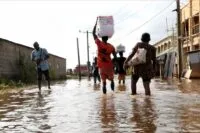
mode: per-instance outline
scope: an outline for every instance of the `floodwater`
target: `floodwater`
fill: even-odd
[[[174,81],[173,83],[162,82],[158,80],[153,80],[151,84],[152,96],[146,96],[145,97],[141,79],[138,83],[138,96],[130,96],[130,78],[127,77],[126,86],[118,85],[116,80],[116,88],[115,93],[111,91],[108,83],[108,90],[106,95],[103,95],[101,89],[101,85],[93,85],[93,82],[86,79],[84,79],[80,82],[77,80],[71,80],[58,82],[52,85],[52,89],[48,91],[47,87],[43,87],[41,93],[38,93],[38,88],[33,88],[17,91],[10,90],[0,93],[0,132],[4,133],[130,133],[134,132],[139,133],[174,133],[191,132],[200,133],[200,80],[184,81],[180,84]]]

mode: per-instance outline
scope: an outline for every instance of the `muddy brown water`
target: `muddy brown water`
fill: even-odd
[[[184,81],[180,84],[176,82],[171,83],[163,82],[157,79],[154,79],[151,84],[152,96],[148,97],[144,95],[144,91],[141,78],[138,83],[138,96],[130,96],[130,78],[127,76],[126,86],[118,85],[116,80],[116,87],[114,94],[110,89],[108,84],[108,90],[106,95],[103,95],[101,89],[101,85],[93,85],[93,82],[86,79],[84,79],[80,82],[77,80],[71,80],[59,82],[52,85],[52,89],[48,91],[47,87],[43,87],[41,93],[38,93],[38,88],[27,89],[19,91],[11,91],[9,90],[0,94],[0,132],[4,133],[84,133],[130,133],[134,132],[139,133],[172,133],[193,132],[200,133],[200,80],[188,80]]]

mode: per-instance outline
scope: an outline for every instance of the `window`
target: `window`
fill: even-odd
[[[199,45],[195,45],[194,48],[195,50],[199,50]]]
[[[168,50],[171,46],[171,42],[169,40],[168,45]]]
[[[192,34],[196,34],[199,33],[199,14],[196,14],[192,19]]]
[[[158,48],[158,53],[162,52],[161,51],[161,48],[159,46]]]
[[[164,43],[164,50],[167,50],[167,43]]]
[[[189,21],[188,20],[184,20],[186,21],[182,23],[182,29],[183,33],[182,31],[183,37],[187,37],[189,33]]]

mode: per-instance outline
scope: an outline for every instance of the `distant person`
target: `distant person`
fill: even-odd
[[[41,90],[41,86],[42,74],[46,75],[45,76],[45,78],[48,82],[48,87],[50,90],[50,82],[49,71],[49,67],[47,59],[49,58],[49,55],[46,49],[42,48],[40,48],[38,42],[36,42],[32,45],[34,46],[34,50],[32,51],[31,58],[32,61],[36,62],[37,68],[38,84],[39,91]]]
[[[101,81],[99,71],[99,69],[97,63],[97,57],[95,57],[94,60],[92,67],[93,72],[94,84],[96,84],[97,79],[100,83]]]
[[[145,90],[145,94],[147,95],[151,95],[150,86],[150,82],[153,77],[154,77],[156,68],[156,48],[153,46],[149,44],[150,38],[150,34],[148,33],[143,33],[141,39],[142,42],[137,43],[135,47],[134,47],[132,52],[128,57],[124,64],[125,69],[126,68],[128,67],[128,63],[132,58],[135,54],[137,52],[138,48],[145,48],[147,50],[146,57],[146,63],[144,64],[140,64],[133,66],[134,68],[134,72],[132,74],[131,81],[131,85],[132,95],[135,95],[136,93],[136,85],[139,78],[140,77],[142,77],[143,81],[143,85]]]
[[[102,37],[102,41],[98,39],[97,34],[96,36],[96,32],[97,20],[93,29],[93,37],[97,45],[98,53],[97,64],[100,70],[100,73],[103,84],[103,93],[106,94],[106,79],[110,80],[111,82],[111,88],[114,92],[114,74],[113,63],[110,56],[112,53],[114,57],[114,59],[116,59],[116,55],[115,48],[111,44],[107,42],[108,38],[108,36],[104,36]]]
[[[126,72],[123,66],[126,59],[127,58],[123,57],[123,52],[119,52],[120,57],[117,58],[117,66],[118,80],[120,82],[118,82],[120,85],[122,80],[124,85],[125,84],[125,80]]]

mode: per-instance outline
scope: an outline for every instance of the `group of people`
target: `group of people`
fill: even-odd
[[[95,43],[96,43],[98,52],[98,56],[93,64],[94,68],[94,80],[95,84],[96,82],[97,77],[101,83],[101,80],[103,85],[102,90],[105,95],[107,90],[106,85],[106,80],[110,80],[111,82],[110,86],[112,91],[114,91],[114,69],[112,69],[116,66],[118,74],[119,83],[121,83],[121,79],[125,84],[125,80],[126,70],[130,67],[134,67],[132,68],[133,70],[131,76],[131,87],[132,95],[136,95],[137,94],[136,87],[137,82],[140,77],[141,77],[143,81],[143,85],[145,90],[145,94],[147,95],[151,95],[150,86],[151,79],[154,77],[156,68],[156,48],[148,43],[151,41],[150,34],[148,33],[143,33],[141,37],[141,42],[138,42],[134,47],[131,53],[127,58],[127,59],[123,57],[123,52],[119,52],[120,56],[121,57],[117,58],[115,49],[112,44],[108,43],[108,36],[103,36],[101,41],[96,34],[96,32],[97,20],[96,22],[93,29],[93,36]],[[140,64],[132,66],[130,66],[129,61],[131,60],[138,50],[138,48],[143,48],[147,51],[146,54],[146,61],[144,64]],[[111,54],[113,55],[113,59],[111,59]],[[99,67],[99,72],[98,70]]]
[[[125,85],[125,80],[126,70],[130,67],[132,67],[133,70],[131,76],[131,87],[132,95],[133,95],[137,94],[136,87],[137,82],[140,77],[142,78],[146,96],[147,95],[151,95],[150,86],[151,79],[154,77],[156,66],[156,51],[155,47],[149,44],[150,40],[151,40],[150,35],[149,33],[143,33],[141,37],[141,42],[138,42],[133,48],[131,53],[127,58],[123,57],[123,52],[119,52],[120,57],[117,58],[115,49],[112,44],[108,43],[108,36],[103,36],[101,41],[96,34],[96,32],[97,20],[93,29],[93,37],[97,46],[98,53],[98,57],[95,57],[93,65],[93,70],[94,82],[95,84],[97,80],[103,84],[102,89],[104,94],[106,94],[107,90],[106,85],[106,80],[110,80],[111,81],[110,86],[112,91],[113,89],[113,92],[115,87],[114,80],[114,67],[116,67],[116,71],[120,75],[118,76],[119,84],[121,84],[121,80]],[[42,74],[44,74],[46,79],[48,82],[48,87],[50,90],[50,88],[49,66],[47,60],[49,57],[47,50],[43,48],[40,48],[38,42],[33,43],[34,49],[32,52],[31,56],[31,60],[35,62],[37,66],[38,83],[38,87],[40,91],[41,90],[41,86]],[[131,60],[138,50],[138,48],[142,48],[146,49],[146,62],[143,64],[133,65],[135,66],[130,66],[129,62]],[[112,60],[111,58],[111,54],[112,54],[114,58]]]
[[[118,75],[118,81],[120,82],[118,82],[120,85],[122,80],[123,84],[125,84],[125,81],[126,71],[123,66],[124,63],[126,59],[123,55],[123,52],[119,52],[119,56],[121,57],[117,57],[117,60],[112,60],[113,65],[114,73],[117,73]],[[94,61],[92,65],[92,73],[94,81],[94,85],[95,84],[97,83],[97,79],[100,84],[101,80],[99,72],[99,68],[97,64],[97,62],[98,58],[96,57],[94,57]]]

